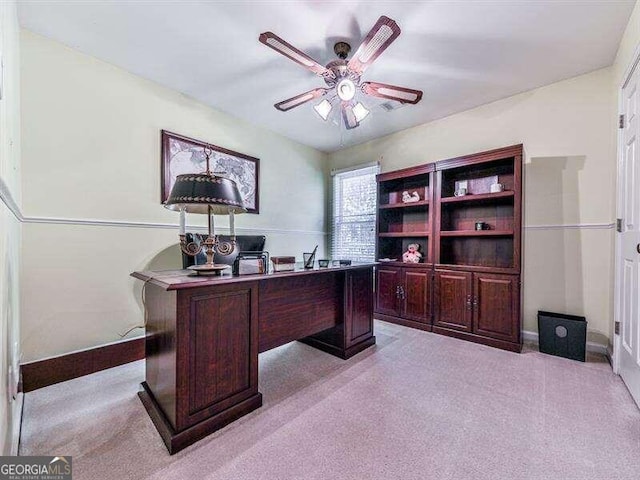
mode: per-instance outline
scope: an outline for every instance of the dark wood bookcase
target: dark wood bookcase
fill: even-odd
[[[429,164],[378,175],[377,257],[381,262],[376,275],[378,290],[376,305],[378,318],[417,328],[431,330],[431,314],[433,255],[433,189],[435,165]],[[403,263],[402,255],[407,249],[409,244],[419,244],[422,258],[420,263]],[[420,197],[418,201],[402,202],[403,191]]]
[[[520,326],[522,203],[522,144],[378,175],[378,215],[377,258],[381,263],[377,270],[376,315],[380,319],[514,351],[521,350]],[[402,264],[402,254],[410,243],[419,243],[424,256],[420,264]],[[414,203],[402,203],[403,191],[418,192],[421,200]],[[491,184],[503,184],[503,191],[491,193]],[[463,186],[467,194],[460,196],[454,195]],[[483,222],[483,229],[475,229],[478,222]]]

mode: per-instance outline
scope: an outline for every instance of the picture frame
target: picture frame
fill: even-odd
[[[189,173],[202,173],[206,171],[206,158],[204,152],[205,147],[211,149],[210,166],[212,172],[233,180],[237,183],[248,213],[259,214],[259,159],[257,158],[165,130],[161,130],[161,203],[166,202],[177,175]]]

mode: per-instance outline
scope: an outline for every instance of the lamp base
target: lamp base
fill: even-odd
[[[202,264],[200,265],[193,265],[188,267],[189,270],[195,271],[197,275],[221,275],[224,270],[230,268],[230,265],[216,264]]]

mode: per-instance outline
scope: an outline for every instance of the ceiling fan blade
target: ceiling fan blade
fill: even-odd
[[[353,106],[347,102],[343,102],[342,107],[342,114],[345,125],[347,129],[352,129],[358,127],[359,123],[356,118],[355,114],[353,111]]]
[[[325,88],[317,88],[301,94],[280,102],[274,105],[277,110],[283,111],[287,111],[326,94],[329,89]]]
[[[360,87],[364,93],[372,96],[394,100],[404,103],[415,104],[421,100],[423,93],[422,91],[386,84],[374,82],[363,82]]]
[[[264,32],[259,37],[259,41],[274,50],[320,76],[327,78],[334,79],[336,78],[334,73],[318,63],[312,58],[303,52],[297,49],[287,42],[273,33],[271,32]]]
[[[348,67],[353,73],[362,74],[389,45],[400,35],[401,31],[399,27],[395,21],[385,16],[381,16],[371,30],[367,35],[352,58],[348,61]]]

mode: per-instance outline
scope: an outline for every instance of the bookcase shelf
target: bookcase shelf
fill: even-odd
[[[380,265],[383,266],[400,267],[404,268],[427,269],[431,270],[433,268],[433,264],[425,263],[422,262],[418,263],[406,263],[401,261],[400,259],[393,261],[380,261]]]
[[[513,256],[514,252],[513,243],[513,236],[453,236],[451,237],[443,237],[440,242],[439,249],[439,259],[437,263],[444,264],[466,266],[480,266],[512,269],[514,266]]]
[[[471,237],[494,236],[513,236],[514,234],[513,230],[455,230],[453,231],[441,231],[440,234],[441,237]]]
[[[421,237],[428,237],[430,234],[430,232],[382,232],[377,235],[382,238],[389,237],[407,238],[414,237],[418,238]]]
[[[416,202],[404,203],[381,204],[378,208],[382,210],[385,209],[396,209],[400,208],[407,209],[415,208],[424,207],[430,204],[430,202],[427,198],[426,200],[421,200]]]
[[[440,199],[440,203],[453,203],[474,202],[495,201],[501,199],[511,199],[515,196],[513,191],[501,191],[503,192],[489,193],[477,194],[460,196],[446,197]]]

